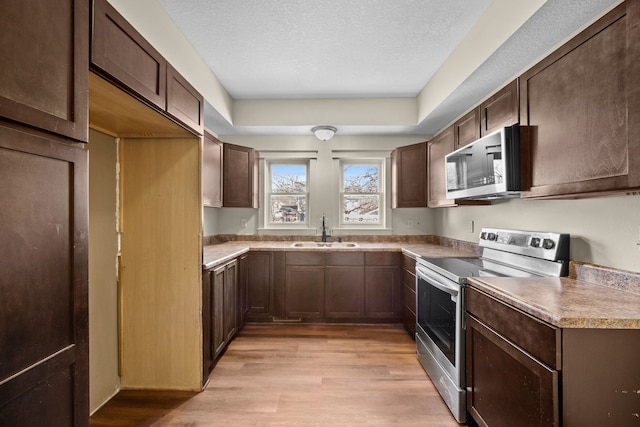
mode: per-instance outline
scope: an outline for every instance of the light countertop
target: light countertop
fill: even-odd
[[[533,278],[476,277],[468,279],[469,285],[556,327],[567,328],[626,329],[640,329],[640,295],[634,293],[570,278],[551,278],[547,277]]]

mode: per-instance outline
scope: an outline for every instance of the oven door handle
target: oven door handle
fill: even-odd
[[[453,296],[458,296],[461,287],[443,281],[437,274],[430,271],[426,269],[416,266],[416,273],[419,278],[423,278],[425,280],[431,285]]]

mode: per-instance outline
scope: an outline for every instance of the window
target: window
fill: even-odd
[[[293,224],[306,224],[308,220],[307,216],[308,194],[308,162],[279,162],[275,161],[268,163],[267,199],[270,209],[267,213],[267,222],[272,225],[284,224],[288,225]]]
[[[345,226],[383,226],[384,201],[383,160],[363,160],[359,161],[343,160],[340,167],[341,173],[341,224]]]

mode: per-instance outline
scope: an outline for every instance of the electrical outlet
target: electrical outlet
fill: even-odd
[[[412,219],[408,219],[407,222],[407,227],[409,228],[413,228],[414,226],[414,220]]]
[[[470,233],[474,233],[474,222],[472,219],[470,222],[469,220],[468,228],[468,232]]]
[[[240,225],[242,228],[246,228],[247,226],[247,219],[243,218],[241,218],[240,221]]]

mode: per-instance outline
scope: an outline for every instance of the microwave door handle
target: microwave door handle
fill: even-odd
[[[454,296],[457,296],[459,292],[459,287],[443,281],[436,274],[418,266],[416,266],[416,273],[421,277],[428,280],[429,284],[437,288]]]

